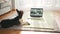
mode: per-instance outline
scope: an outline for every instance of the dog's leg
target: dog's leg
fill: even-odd
[[[23,22],[23,19],[18,20],[21,22],[21,25],[29,25],[31,24],[27,22]]]

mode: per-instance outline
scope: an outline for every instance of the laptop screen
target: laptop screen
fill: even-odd
[[[30,15],[32,17],[42,17],[43,13],[43,8],[31,8]]]

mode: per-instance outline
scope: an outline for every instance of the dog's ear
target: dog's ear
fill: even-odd
[[[23,13],[23,11],[21,9],[18,14],[18,16],[22,17]]]
[[[20,10],[16,9],[17,12],[20,12],[18,11]]]
[[[17,13],[19,14],[23,14],[23,10],[20,10],[16,9]]]
[[[17,8],[16,10],[18,15],[20,14],[20,12]]]
[[[23,10],[20,10],[20,12],[17,8],[16,10],[19,18],[22,18],[23,14]]]

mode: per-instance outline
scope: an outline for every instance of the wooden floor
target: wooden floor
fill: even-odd
[[[21,31],[13,30],[0,30],[0,34],[20,34]]]

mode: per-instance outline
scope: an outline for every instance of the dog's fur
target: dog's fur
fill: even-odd
[[[18,20],[22,18],[23,12],[24,11],[18,11],[20,10],[16,9],[18,16],[13,19],[8,19],[2,20],[0,24],[1,26],[1,28],[8,28],[13,26],[14,25],[20,25],[22,23]]]

